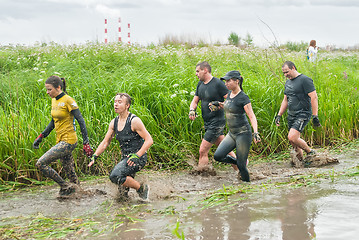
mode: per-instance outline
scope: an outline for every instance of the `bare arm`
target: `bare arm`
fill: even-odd
[[[244,106],[244,109],[250,121],[255,135],[256,136],[256,133],[259,137],[258,132],[258,127],[257,120],[252,108],[251,103],[249,103]],[[260,141],[260,138],[258,139],[255,137],[254,138],[254,142],[256,143]]]
[[[278,113],[279,116],[282,116],[286,110],[288,106],[288,100],[286,95],[285,94],[281,104],[280,109]]]
[[[199,102],[199,97],[198,96],[194,96],[192,101],[190,105],[190,109],[196,110],[197,107]]]
[[[250,121],[254,132],[258,132],[258,129],[257,120],[252,108],[251,103],[249,103],[244,106],[244,109]]]
[[[134,118],[133,118],[131,126],[132,127],[132,131],[136,132],[144,139],[144,143],[140,149],[136,154],[136,155],[140,157],[144,155],[146,153],[153,143],[153,140],[151,136],[145,127],[143,123],[140,118],[136,117]]]
[[[94,155],[98,156],[104,152],[105,150],[109,145],[111,141],[114,136],[115,131],[114,130],[114,120],[112,120],[109,125],[109,127],[104,139],[103,140],[99,145],[94,154]],[[89,167],[93,165],[94,161],[94,158],[88,165]]]
[[[195,111],[198,105],[199,101],[200,100],[198,96],[194,96],[192,101],[190,105],[190,110],[194,110]],[[189,115],[189,117],[191,120],[195,120],[196,116],[194,115]]]
[[[280,119],[282,115],[283,115],[286,110],[288,106],[288,100],[286,95],[285,94],[281,104],[280,109],[276,117],[275,118],[275,124],[278,126],[280,126]]]
[[[314,90],[313,92],[309,93],[308,94],[309,98],[310,96],[311,101],[312,111],[312,115],[316,115],[317,117],[318,113],[318,97],[316,91]]]

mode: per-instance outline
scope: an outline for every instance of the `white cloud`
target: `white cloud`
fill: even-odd
[[[319,45],[332,43],[338,45],[352,45],[358,43],[359,39],[358,33],[352,30],[357,28],[356,24],[359,20],[358,10],[359,1],[354,0],[242,0],[145,0],[6,0],[0,0],[0,44],[17,43],[32,43],[36,41],[56,41],[60,43],[67,43],[82,42],[97,40],[102,41],[104,33],[104,18],[108,18],[109,41],[117,40],[118,23],[117,18],[121,17],[122,22],[123,40],[127,34],[127,23],[131,23],[131,41],[143,44],[154,43],[167,35],[178,36],[195,36],[200,39],[206,39],[211,43],[221,40],[225,42],[232,31],[244,36],[248,33],[254,37],[254,44],[265,42],[265,37],[272,41],[272,36],[268,29],[260,20],[262,20],[271,27],[281,43],[288,41],[307,41],[311,39],[316,39]]]
[[[110,8],[104,5],[100,4],[96,5],[95,9],[106,17],[112,17],[114,18],[119,17],[121,16],[120,11],[119,9],[114,8]]]

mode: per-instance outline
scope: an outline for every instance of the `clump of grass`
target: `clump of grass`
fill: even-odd
[[[186,239],[184,235],[184,232],[183,231],[179,232],[180,231],[179,229],[180,225],[180,221],[178,220],[177,219],[176,225],[172,232],[172,234],[176,236],[178,239],[182,239],[182,240]]]

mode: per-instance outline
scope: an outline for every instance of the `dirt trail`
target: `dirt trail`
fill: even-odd
[[[80,190],[69,199],[58,199],[59,186],[50,186],[31,187],[11,192],[0,193],[0,237],[2,233],[10,234],[8,239],[37,239],[48,228],[54,229],[48,234],[64,234],[59,239],[106,239],[118,239],[118,235],[123,239],[161,239],[166,235],[170,240],[173,236],[172,231],[175,227],[178,217],[192,218],[193,223],[186,222],[190,226],[194,224],[204,224],[208,221],[214,224],[218,219],[217,213],[208,217],[202,213],[216,211],[216,209],[205,211],[201,208],[201,202],[215,191],[221,189],[225,186],[235,186],[244,183],[237,179],[238,174],[228,165],[220,169],[216,167],[216,174],[210,173],[195,174],[191,171],[168,172],[164,171],[141,171],[135,178],[141,182],[146,182],[150,187],[150,202],[143,202],[132,188],[129,193],[129,200],[125,202],[118,201],[118,191],[117,186],[111,183],[108,177],[102,177],[95,180],[82,181]],[[298,168],[292,167],[290,161],[284,162],[277,161],[257,163],[249,165],[251,180],[249,184],[255,187],[263,184],[277,182],[288,182],[291,177],[299,175],[308,175],[314,173],[327,172],[332,169],[339,171],[347,169],[357,165],[357,159],[359,155],[359,151],[336,156],[340,163],[321,167]],[[237,211],[247,204],[255,203],[262,199],[261,193],[257,200],[255,195],[249,202],[241,202]],[[188,236],[198,236],[198,233],[189,233],[187,228]],[[203,229],[200,225],[196,229]],[[251,216],[246,219],[250,222]],[[29,237],[35,234],[35,238]],[[225,217],[228,212],[221,217]],[[205,230],[202,235],[205,236]]]
[[[108,199],[116,199],[118,196],[118,190],[116,186],[109,181],[106,176],[97,180],[88,181],[81,184],[82,190],[73,195],[70,199],[58,199],[58,186],[44,186],[36,188],[31,188],[9,193],[1,193],[0,210],[0,218],[20,216],[41,213],[44,215],[70,215],[74,216],[85,213],[90,213],[96,210],[98,206]],[[216,170],[216,175],[203,173],[199,174],[195,174],[191,171],[176,172],[146,171],[141,172],[136,178],[137,180],[148,183],[150,187],[150,201],[154,202],[162,199],[167,200],[173,198],[182,197],[191,194],[198,194],[213,190],[219,189],[224,186],[236,185],[242,183],[237,178],[237,173],[229,166],[221,170]],[[285,181],[291,177],[297,175],[304,175],[318,171],[318,168],[295,168],[291,166],[289,162],[266,162],[249,166],[252,184],[257,184],[268,181]],[[129,193],[130,203],[142,203],[136,192],[132,188]]]

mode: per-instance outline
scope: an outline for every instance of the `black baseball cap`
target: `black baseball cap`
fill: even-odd
[[[233,70],[235,71],[231,71],[227,73],[226,74],[225,76],[220,78],[222,80],[236,79],[240,79],[241,77],[241,75],[239,71]]]

